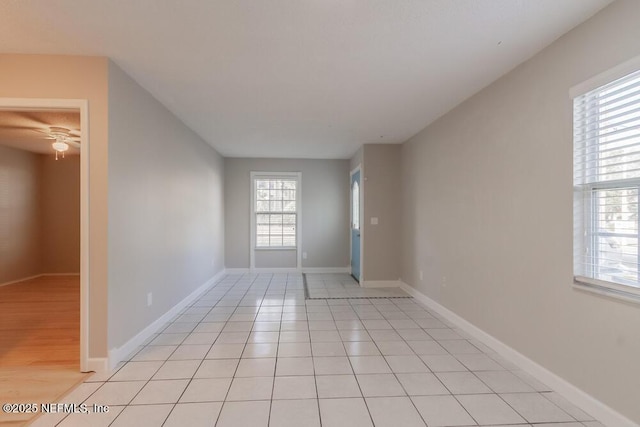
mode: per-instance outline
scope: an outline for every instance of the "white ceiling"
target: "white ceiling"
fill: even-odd
[[[43,154],[54,154],[51,139],[47,139],[50,135],[50,127],[61,127],[70,130],[70,134],[74,136],[80,136],[80,113],[76,110],[44,110],[10,111],[0,110],[0,144],[22,150]],[[79,154],[79,150],[71,145],[67,154]]]
[[[128,0],[17,0],[0,2],[0,52],[99,55],[108,56],[221,153],[226,156],[324,158],[348,158],[362,143],[399,143],[405,141],[440,116],[528,58],[612,1],[608,0],[195,0],[184,1]]]

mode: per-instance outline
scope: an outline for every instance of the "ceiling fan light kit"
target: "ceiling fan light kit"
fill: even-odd
[[[48,138],[56,140],[52,144],[52,148],[55,150],[56,160],[58,160],[60,152],[62,154],[62,158],[64,158],[66,152],[69,148],[70,143],[76,146],[80,146],[72,140],[71,132],[69,129],[58,127],[50,127],[50,130]]]

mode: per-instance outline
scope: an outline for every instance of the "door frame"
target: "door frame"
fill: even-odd
[[[350,171],[349,180],[349,228],[349,256],[350,260],[349,264],[350,274],[353,275],[352,267],[353,242],[352,241],[352,217],[353,213],[352,196],[352,185],[353,175],[360,172],[359,193],[359,204],[360,234],[360,273],[359,282],[361,287],[364,281],[363,262],[363,256],[364,250],[363,246],[364,226],[364,205],[363,201],[364,197],[364,182],[363,169],[361,164],[358,164],[354,169]]]
[[[86,372],[90,371],[89,360],[89,294],[90,290],[89,275],[90,270],[89,243],[89,225],[90,221],[89,210],[89,103],[87,99],[60,99],[38,98],[0,98],[0,110],[8,111],[51,110],[61,109],[68,110],[80,110],[80,131],[81,135],[80,162],[80,346],[80,372]]]

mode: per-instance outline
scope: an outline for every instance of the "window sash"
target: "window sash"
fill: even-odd
[[[255,249],[297,249],[298,222],[297,203],[298,180],[289,178],[265,176],[265,177],[254,177],[254,221]]]

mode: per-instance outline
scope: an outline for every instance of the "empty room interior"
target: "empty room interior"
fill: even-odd
[[[474,426],[533,427],[639,427],[640,421],[640,274],[638,199],[640,182],[640,2],[636,0],[511,0],[185,1],[36,0],[0,2],[0,404],[0,426],[433,427]]]

